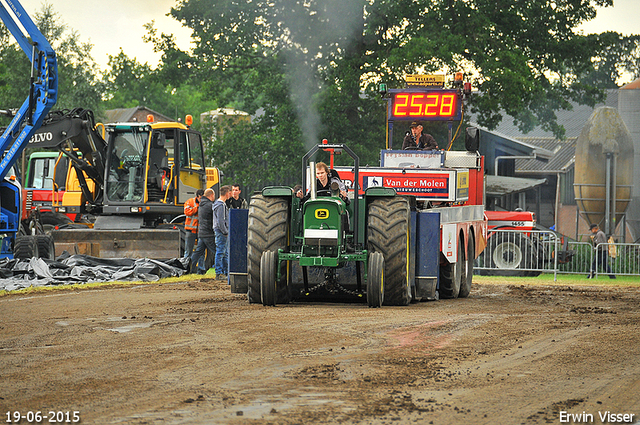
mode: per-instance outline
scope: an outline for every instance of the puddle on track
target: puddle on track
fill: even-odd
[[[126,325],[121,327],[113,328],[107,328],[106,330],[118,333],[124,333],[129,332],[136,329],[144,328],[148,328],[152,326],[154,324],[159,322],[149,322],[147,323],[137,323]]]

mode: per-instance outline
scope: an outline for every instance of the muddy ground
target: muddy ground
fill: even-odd
[[[269,308],[248,304],[244,296],[231,294],[227,285],[208,279],[190,282],[14,294],[0,298],[0,402],[0,421],[14,420],[14,413],[43,412],[45,424],[63,418],[58,412],[78,412],[82,424],[502,424],[603,423],[599,416],[610,412],[617,419],[640,423],[640,287],[584,286],[550,286],[492,283],[484,277],[473,289],[469,298],[372,309],[356,304],[293,304]],[[569,414],[584,414],[583,419],[569,421]]]

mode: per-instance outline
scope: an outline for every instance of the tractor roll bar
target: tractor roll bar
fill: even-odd
[[[319,150],[325,150],[330,152],[333,157],[335,149],[344,150],[354,161],[354,180],[352,189],[354,192],[354,204],[353,208],[354,216],[352,221],[354,226],[354,245],[358,245],[359,213],[359,204],[358,200],[359,192],[359,158],[347,145],[341,144],[326,144],[319,144],[310,149],[304,156],[302,160],[302,179],[305,189],[311,186],[311,182],[307,182],[307,178],[306,167],[309,159]],[[315,187],[314,171],[312,168],[311,173],[311,178]]]

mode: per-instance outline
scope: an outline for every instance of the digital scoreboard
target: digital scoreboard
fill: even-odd
[[[391,91],[391,100],[389,108],[389,120],[401,120],[438,121],[459,120],[461,116],[460,94],[458,90],[452,89],[453,90],[441,89],[427,90],[423,89],[417,90],[405,89],[407,90],[395,90]]]

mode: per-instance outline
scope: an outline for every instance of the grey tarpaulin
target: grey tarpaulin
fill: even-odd
[[[188,268],[188,259],[177,259],[163,260],[116,258],[106,259],[82,255],[62,255],[55,261],[38,258],[27,260],[4,259],[0,260],[0,290],[16,290],[31,287],[97,282],[120,281],[155,281],[161,278],[180,276],[186,273]]]

